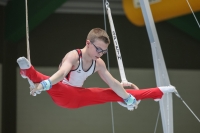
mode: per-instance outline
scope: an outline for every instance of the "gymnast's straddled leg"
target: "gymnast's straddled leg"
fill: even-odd
[[[56,84],[53,85],[51,89],[47,90],[47,92],[51,97],[55,103],[59,106],[66,108],[78,108],[91,105],[107,103],[108,102],[122,102],[125,100],[119,96],[110,88],[86,88],[73,86],[66,84],[61,81]],[[137,90],[133,89],[126,89],[126,93],[127,92],[132,95],[137,99],[135,100],[152,99],[161,99],[164,93],[173,92],[177,90],[172,86],[168,86],[170,87],[160,87],[144,89]],[[22,57],[17,60],[20,67],[20,74],[25,78],[27,77],[35,83],[39,83],[35,85],[37,85],[44,80],[48,79],[49,77],[35,70],[34,68],[26,58]]]

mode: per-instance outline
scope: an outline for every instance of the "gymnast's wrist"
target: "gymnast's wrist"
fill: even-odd
[[[52,84],[50,80],[48,78],[47,80],[43,80],[43,81],[39,83],[42,85],[42,89],[45,91],[51,89],[52,88]]]
[[[132,105],[135,104],[136,100],[135,97],[130,94],[129,93],[129,97],[125,99],[124,98],[124,102],[128,105]]]

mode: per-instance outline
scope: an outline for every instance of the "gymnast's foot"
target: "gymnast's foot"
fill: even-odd
[[[28,78],[26,75],[26,69],[29,69],[31,67],[31,63],[24,57],[21,57],[17,59],[17,62],[20,68],[20,73],[23,78]]]
[[[28,61],[29,60],[24,57],[21,57],[17,59],[17,62],[21,70],[22,69],[29,69],[31,67],[31,63]]]
[[[162,94],[169,93],[173,93],[178,97],[180,98],[180,96],[178,92],[174,86],[170,85],[169,86],[165,86],[157,87],[164,93]],[[158,101],[161,99],[154,99],[154,101]]]
[[[35,86],[33,82],[26,76],[26,70],[30,68],[31,67],[31,63],[28,61],[29,60],[24,57],[21,57],[17,59],[17,62],[20,68],[20,73],[22,77],[28,79],[28,81],[30,85],[30,89],[35,88],[34,86]],[[42,92],[40,91],[36,91],[36,92],[35,97],[36,95],[36,94],[40,94]]]
[[[179,96],[178,92],[174,86],[170,85],[169,86],[165,86],[157,87],[164,93],[175,93],[179,98]]]

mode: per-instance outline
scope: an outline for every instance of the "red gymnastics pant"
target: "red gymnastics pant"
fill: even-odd
[[[123,102],[123,99],[116,94],[111,88],[90,88],[76,87],[64,84],[62,82],[56,83],[58,84],[53,85],[51,89],[46,92],[51,96],[51,97],[54,102],[59,106],[66,108],[78,108],[91,105],[101,104],[109,102]],[[162,91],[158,88],[149,88],[147,89],[142,89],[138,90],[130,89],[126,89],[126,91],[134,96],[137,100],[150,99],[161,99],[163,95]],[[21,74],[26,76],[35,83],[40,83],[41,81],[49,78],[49,76],[44,75],[39,72],[35,70],[33,66],[29,67],[31,68],[25,70],[21,70]]]

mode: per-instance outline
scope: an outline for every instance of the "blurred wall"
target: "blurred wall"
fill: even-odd
[[[104,29],[104,20],[103,15],[91,15],[69,14],[52,14],[52,15],[37,27],[37,28],[30,32],[30,41],[31,59],[32,63],[36,66],[58,66],[58,65],[65,54],[71,50],[78,48],[83,48],[85,45],[85,41],[88,33],[92,28],[99,27]],[[161,22],[156,24],[158,35],[166,64],[168,68],[179,69],[200,69],[200,64],[199,60],[200,54],[199,50],[200,48],[200,43],[195,39],[179,30],[170,24],[166,22]],[[116,31],[120,49],[122,55],[125,68],[153,68],[153,63],[150,44],[146,29],[145,27],[138,27],[129,22],[125,16],[121,15],[114,15],[113,19],[115,26]],[[108,21],[106,22],[107,30],[111,40],[111,44],[109,47],[109,61],[111,67],[117,67],[117,63],[114,48],[112,41],[112,37]],[[18,44],[18,56],[26,56],[26,42],[25,37]],[[106,54],[102,57],[106,62]]]
[[[4,22],[5,24],[5,20],[4,16],[5,18],[4,11],[5,8],[4,7],[0,5],[0,63],[2,63],[3,55],[3,50],[4,36],[4,29],[5,25]]]
[[[4,7],[0,5],[0,123],[3,123],[1,122],[2,118],[1,120],[2,116],[2,65],[1,63],[3,55],[3,48],[2,48],[4,41]],[[0,124],[0,133],[1,133],[1,128],[2,124]]]
[[[17,98],[17,133],[56,133],[54,132],[64,133],[69,132],[78,133],[82,132],[87,133],[108,133],[112,132],[111,111],[111,107],[110,103],[100,105],[84,107],[79,109],[66,109],[59,107],[53,103],[49,95],[45,91],[35,97],[29,96],[29,86],[27,80],[23,79],[18,74],[17,79]],[[130,132],[145,133],[154,132],[159,106],[158,102],[154,102],[153,100],[143,100],[139,105],[138,109],[132,112],[128,111],[127,109],[122,107],[116,103],[113,103],[115,133],[123,132],[125,133]],[[200,88],[199,90],[200,82],[199,83],[200,75],[200,71],[188,70],[178,70],[170,69],[169,74],[170,80],[172,85],[176,86],[180,94],[186,102],[197,115],[200,116],[199,98]],[[173,96],[174,112],[174,133],[199,133],[200,131],[199,123],[179,99],[175,95]],[[136,84],[141,88],[147,88],[156,86],[155,82],[155,78],[153,69],[125,69],[126,74],[128,80]],[[94,74],[87,80],[84,86],[87,87],[107,87],[103,81],[99,78],[97,74]],[[47,75],[52,75],[57,69],[57,67],[36,67],[37,70]],[[118,69],[112,68],[111,72],[116,79],[120,80]],[[162,133],[162,125],[160,119],[159,121],[157,131],[158,133]]]

